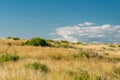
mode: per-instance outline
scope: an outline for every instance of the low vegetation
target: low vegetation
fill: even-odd
[[[13,61],[17,61],[19,58],[19,56],[15,54],[10,54],[6,53],[0,56],[0,62],[2,62]]]
[[[39,71],[43,72],[47,73],[49,71],[48,67],[44,64],[38,63],[39,62],[35,62],[33,63],[29,63],[25,65],[26,68],[30,68],[36,70],[41,70]]]
[[[39,46],[48,46],[48,44],[45,39],[37,38],[32,38],[32,39],[25,42],[25,46],[26,45]]]
[[[77,58],[89,58],[87,59],[91,58],[95,58],[102,59],[103,57],[103,56],[97,53],[89,51],[81,51],[77,54],[74,54],[74,57]]]
[[[119,76],[120,76],[120,67],[116,67],[113,69],[115,71],[113,72]]]
[[[38,38],[33,38],[29,40],[21,40],[23,39],[17,40],[10,40],[8,39],[4,40],[0,39],[0,80],[120,80],[120,51],[119,44],[94,44],[88,43],[90,44],[80,42],[76,43],[72,43],[64,40],[60,41],[49,40]]]
[[[9,37],[11,36],[7,37],[7,39],[19,40],[21,39],[17,37]]]

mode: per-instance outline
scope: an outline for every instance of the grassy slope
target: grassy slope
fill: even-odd
[[[72,44],[68,43],[73,46],[72,47],[72,48],[57,47],[43,47],[25,46],[20,46],[21,42],[25,42],[20,40],[19,41],[9,40],[0,40],[0,55],[7,53],[20,55],[20,59],[19,60],[15,62],[11,61],[5,62],[0,62],[0,80],[104,80],[102,79],[109,80],[120,80],[120,70],[117,71],[117,74],[114,69],[117,67],[119,67],[120,69],[120,48],[116,43],[114,47],[109,44]],[[33,63],[35,62],[43,64],[44,64],[48,67],[50,71],[47,73],[41,72],[41,71],[28,68],[25,67],[25,65],[29,63]],[[85,57],[80,58],[78,57],[74,57],[74,55],[78,55],[78,54],[83,51],[89,51],[97,53],[100,55],[102,55],[102,58],[96,57],[87,58]],[[10,42],[11,46],[9,44]]]

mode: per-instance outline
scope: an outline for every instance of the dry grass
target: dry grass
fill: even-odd
[[[7,53],[11,54],[16,54],[20,56],[20,58],[18,61],[12,62],[14,61],[2,62],[0,64],[0,80],[82,80],[86,79],[84,80],[120,80],[120,79],[119,75],[115,74],[113,70],[116,67],[120,67],[120,61],[113,61],[108,58],[113,58],[115,57],[120,58],[120,49],[119,47],[113,48],[112,49],[114,50],[110,50],[111,48],[109,45],[102,44],[96,45],[98,44],[81,45],[83,44],[75,45],[74,43],[74,47],[76,48],[66,48],[58,47],[60,48],[50,47],[41,47],[27,46],[23,46],[19,45],[24,41],[16,41],[0,40],[0,53],[1,55]],[[38,70],[34,70],[29,68],[26,68],[25,65],[29,63],[34,63],[32,62],[36,62],[44,64],[48,67],[50,71],[48,73],[44,73]],[[103,58],[101,59],[95,57],[91,58],[76,58],[75,59],[74,54],[77,54],[83,50],[86,51],[92,51],[101,55],[103,55]],[[88,72],[83,75],[78,69],[83,69],[83,73],[85,71]],[[88,78],[87,73],[89,74],[89,78],[85,79],[86,75]],[[9,42],[13,45],[8,45],[8,43]],[[81,77],[81,74],[84,79],[82,79],[79,77]],[[108,54],[105,54],[106,53]]]

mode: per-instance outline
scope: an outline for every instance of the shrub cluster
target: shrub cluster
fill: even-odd
[[[39,62],[35,62],[33,63],[29,63],[24,66],[27,68],[33,69],[36,70],[40,70],[41,72],[45,72],[45,73],[49,72],[49,71],[48,67],[44,64],[38,63]]]
[[[19,40],[21,39],[17,37],[9,37],[11,36],[7,37],[7,39]]]
[[[32,38],[32,39],[25,42],[25,46],[26,45],[39,46],[48,46],[48,44],[45,39],[37,38]]]
[[[0,62],[13,61],[17,61],[19,58],[19,56],[15,54],[7,54],[9,53],[2,55],[0,58]]]

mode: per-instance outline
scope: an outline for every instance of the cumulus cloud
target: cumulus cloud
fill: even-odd
[[[81,41],[88,42],[102,42],[107,43],[105,42],[109,43],[113,43],[117,42],[116,43],[120,42],[120,25],[116,25],[114,26],[109,24],[105,24],[98,26],[94,26],[95,23],[85,22],[86,23],[70,26],[60,27],[56,29],[56,32],[53,32],[57,35],[62,37],[59,38],[63,39],[73,42]]]

